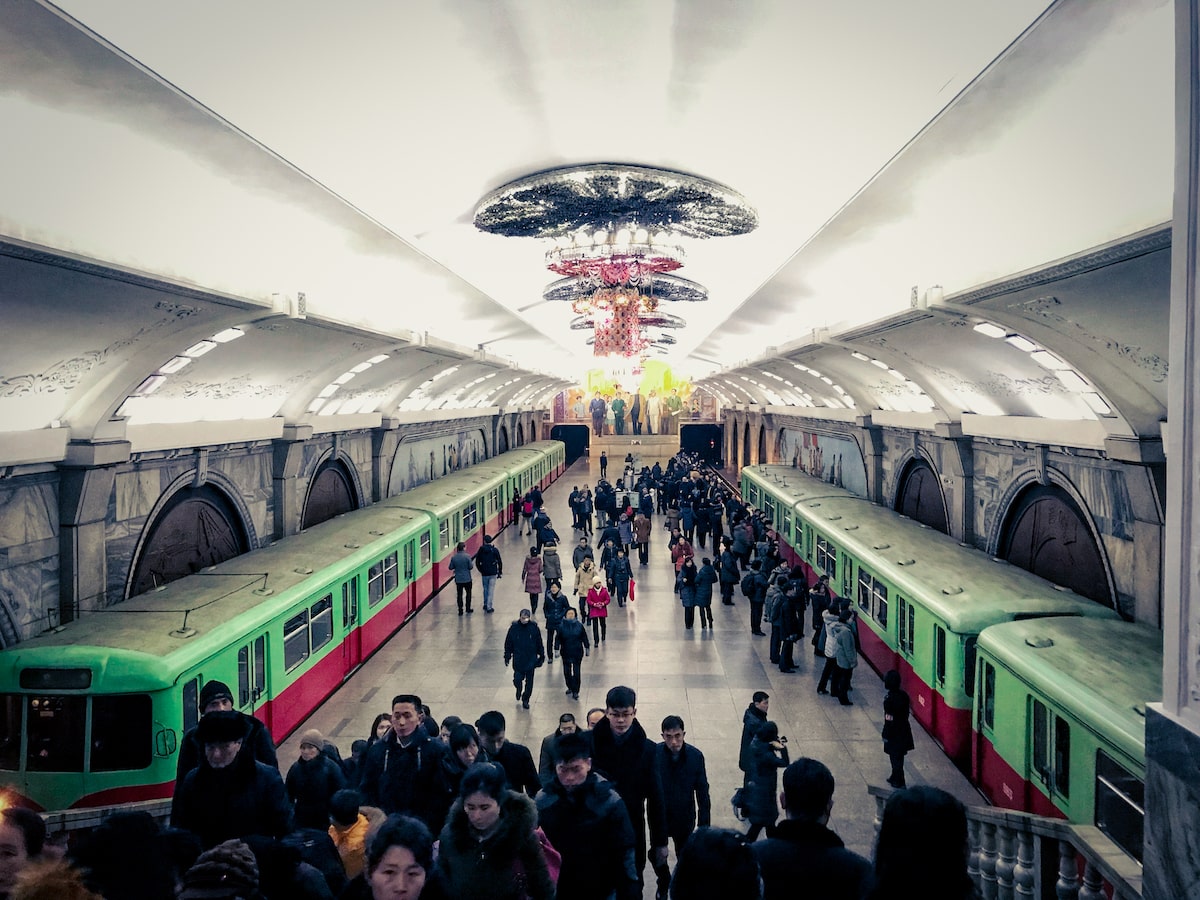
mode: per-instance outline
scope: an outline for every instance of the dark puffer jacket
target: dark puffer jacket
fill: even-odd
[[[222,769],[214,769],[205,761],[186,775],[172,806],[171,826],[196,833],[205,848],[210,848],[226,840],[257,834],[278,838],[288,833],[292,828],[291,805],[288,801],[284,784],[278,770],[265,765],[244,754],[240,754],[232,764]]]
[[[461,799],[455,801],[440,836],[437,866],[439,882],[447,895],[458,900],[515,900],[527,897],[537,900],[553,900],[555,887],[548,873],[545,857],[534,831],[538,824],[537,811],[533,799],[509,790],[501,804],[501,815],[495,831],[483,840],[479,840],[469,821]]]

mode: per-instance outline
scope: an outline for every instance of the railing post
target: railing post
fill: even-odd
[[[1058,839],[1059,854],[1058,877],[1055,887],[1056,897],[1060,900],[1078,900],[1079,888],[1079,883],[1075,849],[1068,839]]]
[[[1035,838],[1031,831],[1023,830],[1017,833],[1017,858],[1013,873],[1014,885],[1014,896],[1018,898],[1033,898],[1040,895],[1036,892],[1035,845]]]
[[[1000,900],[1013,900],[1014,872],[1016,861],[1015,839],[1014,830],[1007,824],[997,825],[997,839],[998,859],[996,864],[997,886],[997,895]]]
[[[1103,890],[1103,878],[1089,859],[1084,863],[1083,883],[1078,896],[1078,900],[1106,900],[1106,896]]]
[[[968,866],[968,874],[977,890],[982,893],[981,872],[981,839],[980,834],[981,824],[978,819],[968,816],[968,841],[969,845]]]
[[[997,883],[996,866],[997,860],[996,837],[996,825],[987,821],[981,824],[981,855],[980,859],[981,881],[981,893],[984,900],[997,900]]]

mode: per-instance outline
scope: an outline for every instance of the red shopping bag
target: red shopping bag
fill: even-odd
[[[630,602],[633,602],[635,599],[636,582],[632,577],[629,582],[629,593],[628,598]]]

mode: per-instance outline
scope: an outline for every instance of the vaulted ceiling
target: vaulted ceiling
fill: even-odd
[[[756,208],[760,225],[749,235],[686,241],[683,274],[707,287],[710,299],[671,310],[687,320],[666,360],[726,401],[963,428],[967,433],[1037,436],[1027,419],[1077,423],[1070,439],[1084,445],[1154,433],[1165,414],[1166,316],[1174,134],[1172,5],[1167,1],[923,0],[847,4],[689,0],[573,4],[500,0],[414,3],[204,2],[4,0],[0,26],[0,300],[5,324],[0,369],[0,430],[9,433],[8,461],[38,456],[11,450],[15,432],[41,447],[51,427],[84,439],[139,426],[163,429],[198,421],[336,419],[540,403],[595,364],[567,304],[543,300],[546,242],[481,233],[472,223],[479,199],[511,180],[558,167],[606,161],[676,170],[727,184]],[[200,356],[185,351],[232,327],[243,335]]]

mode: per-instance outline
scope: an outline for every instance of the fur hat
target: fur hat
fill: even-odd
[[[242,720],[242,715],[234,710],[213,712],[203,715],[197,726],[197,739],[201,744],[214,743],[220,743],[245,740],[246,732],[246,723]]]
[[[226,699],[233,703],[233,696],[230,688],[223,682],[215,680],[206,682],[200,692],[199,703],[200,709],[204,710],[207,705],[215,700]]]
[[[299,742],[301,747],[307,744],[312,746],[319,750],[323,750],[325,743],[323,735],[314,727],[303,732],[300,736]]]
[[[178,896],[180,900],[225,900],[259,898],[259,871],[256,859],[250,848],[241,840],[233,839],[220,844],[200,855],[196,862],[183,876],[183,888]]]

